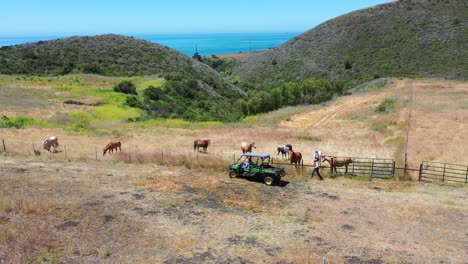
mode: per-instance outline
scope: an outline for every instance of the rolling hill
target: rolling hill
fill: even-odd
[[[394,76],[405,76],[440,77],[454,79],[466,79],[468,75],[468,7],[466,1],[454,0],[400,0],[349,13],[326,22],[300,35],[278,47],[246,58],[233,71],[232,75],[255,82],[276,83],[301,80],[307,78],[321,78],[346,80],[358,83],[381,77]]]
[[[183,118],[190,120],[220,120],[227,121],[238,120],[241,114],[230,102],[246,96],[244,92],[224,79],[212,68],[191,58],[184,54],[168,47],[146,41],[120,35],[109,34],[90,37],[75,37],[4,47],[0,48],[0,74],[21,74],[47,76],[65,75],[71,73],[89,73],[110,76],[156,76],[168,80],[160,90],[154,89],[139,101],[145,101],[139,105],[146,110],[151,116]]]

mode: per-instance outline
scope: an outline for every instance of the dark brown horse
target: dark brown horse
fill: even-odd
[[[114,149],[117,153],[117,148],[121,153],[121,142],[119,141],[113,142],[115,141],[110,141],[106,146],[103,151],[103,157],[107,152],[112,155],[114,151]]]
[[[197,150],[198,152],[200,147],[204,149],[202,150],[205,152],[207,152],[207,149],[210,144],[210,140],[204,140],[198,139],[194,141],[194,151]]]
[[[302,156],[301,152],[298,152],[290,151],[290,162],[291,164],[295,164],[295,166],[300,165],[302,160]]]
[[[337,172],[337,171],[336,167],[340,167],[345,166],[345,174],[347,174],[349,164],[353,162],[351,158],[349,157],[338,157],[324,156],[322,162],[326,162],[325,161],[329,162],[330,166],[332,166],[332,173],[334,170],[336,174]],[[332,161],[333,158],[333,163]]]

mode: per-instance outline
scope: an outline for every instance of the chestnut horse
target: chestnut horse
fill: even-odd
[[[242,152],[244,153],[248,152],[252,152],[252,148],[256,148],[255,146],[255,142],[248,143],[246,142],[242,142],[241,147]]]
[[[290,151],[290,163],[293,164],[294,162],[295,166],[300,165],[302,160],[302,156],[301,152],[298,152]]]
[[[322,162],[328,161],[331,166],[333,165],[333,166],[332,169],[332,173],[334,170],[336,174],[337,172],[337,171],[336,167],[340,167],[345,166],[345,174],[347,174],[348,170],[348,165],[353,162],[351,158],[349,157],[338,157],[324,156]],[[333,157],[333,164],[331,160],[332,160]]]
[[[111,141],[106,146],[103,151],[103,156],[108,152],[109,154],[113,154],[114,149],[117,153],[117,148],[121,153],[121,143],[122,142],[118,141],[117,142]]]
[[[198,139],[194,141],[194,152],[195,150],[199,151],[199,148],[202,147],[204,152],[207,152],[207,149],[210,144],[210,140],[204,140]]]

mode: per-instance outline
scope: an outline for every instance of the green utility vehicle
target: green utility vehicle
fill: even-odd
[[[270,164],[270,154],[254,153],[245,153],[238,159],[236,163],[232,164],[229,168],[229,175],[231,178],[238,177],[254,178],[262,180],[266,185],[272,185],[280,181],[281,177],[285,176],[285,172],[284,168],[279,167],[275,167]]]

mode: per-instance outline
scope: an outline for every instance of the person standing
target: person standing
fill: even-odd
[[[320,160],[317,158],[315,158],[314,161],[314,168],[311,175],[311,177],[312,179],[314,175],[316,172],[320,180],[323,180],[324,179],[321,175],[319,171],[320,165]]]

